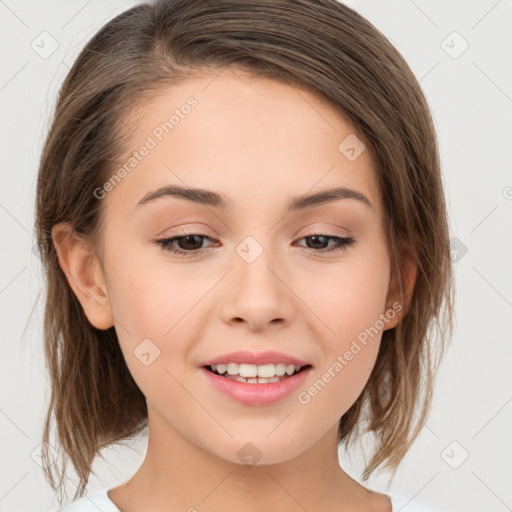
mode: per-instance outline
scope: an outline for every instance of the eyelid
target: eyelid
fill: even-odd
[[[300,238],[322,234],[326,236],[329,236],[343,238],[348,238],[352,236],[348,230],[343,230],[346,232],[339,232],[329,229],[315,228],[317,229],[312,229],[308,231],[304,234],[299,234],[293,238],[301,237]]]
[[[309,233],[311,230],[311,234],[316,234],[320,232],[324,232],[325,233],[330,232],[334,236],[344,237],[348,237],[352,236],[351,230],[346,227],[332,223],[333,222],[326,222],[325,219],[321,220],[320,219],[303,226],[293,235],[294,238],[298,236],[304,229]],[[304,236],[311,236],[309,235],[301,235]]]

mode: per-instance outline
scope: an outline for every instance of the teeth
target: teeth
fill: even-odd
[[[296,372],[300,371],[302,367],[291,364],[287,365],[283,363],[262,365],[258,366],[250,364],[227,363],[225,364],[211,365],[212,370],[221,375],[227,373],[224,377],[233,376],[244,378],[244,383],[248,377],[247,383],[253,380],[257,382],[257,378],[265,379],[265,380],[283,376],[286,374],[290,376]]]
[[[237,375],[238,376],[232,376],[226,375],[225,377],[229,379],[244,383],[255,384],[260,383],[258,384],[264,383],[264,384],[268,383],[279,382],[279,381],[284,379],[286,377],[273,377],[268,379],[264,378],[248,378],[246,379]]]

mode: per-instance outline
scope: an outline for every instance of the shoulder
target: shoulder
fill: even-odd
[[[58,510],[57,512],[98,512],[99,509],[103,512],[121,512],[109,498],[107,493],[109,489],[104,489],[83,496],[71,503]]]
[[[392,512],[439,512],[427,506],[403,497],[399,496],[394,496],[388,495],[392,503]]]

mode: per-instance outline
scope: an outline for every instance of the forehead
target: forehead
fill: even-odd
[[[325,99],[304,89],[267,78],[228,68],[220,71],[197,75],[177,85],[162,89],[161,93],[135,107],[125,121],[130,128],[135,127],[126,151],[117,163],[125,168],[124,176],[107,196],[108,203],[118,208],[136,205],[144,195],[156,188],[171,184],[221,191],[239,205],[286,202],[290,197],[334,186],[343,186],[357,190],[370,198],[378,213],[380,205],[375,169],[368,145],[344,116]]]

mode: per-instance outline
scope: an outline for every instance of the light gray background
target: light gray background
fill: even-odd
[[[386,2],[353,0],[348,3],[378,27],[402,53],[420,81],[432,109],[439,136],[451,231],[459,250],[453,253],[457,276],[456,326],[452,344],[439,373],[434,409],[426,427],[401,466],[389,491],[445,511],[487,512],[512,510],[512,388],[511,384],[512,328],[512,174],[511,170],[512,100],[512,1],[493,0],[462,2],[395,0]],[[131,1],[28,1],[0,0],[1,44],[0,106],[2,118],[0,142],[1,169],[0,212],[2,249],[0,253],[0,322],[2,335],[0,405],[0,511],[43,511],[57,508],[37,460],[48,390],[42,354],[42,295],[43,285],[39,261],[32,251],[35,240],[33,232],[34,199],[38,160],[58,89],[69,67],[87,40],[109,19],[139,2]],[[91,477],[88,492],[125,481],[135,472],[145,453],[145,442],[142,438],[129,449],[106,450],[105,461],[96,462],[97,477]],[[360,452],[348,461],[340,448],[340,461],[357,480],[363,466]],[[375,475],[366,485],[386,492],[386,474]],[[48,52],[52,46],[46,30],[59,45],[52,55],[42,56],[31,47],[32,42]],[[29,327],[24,331],[32,306],[36,306]],[[467,40],[468,49],[459,55]]]

